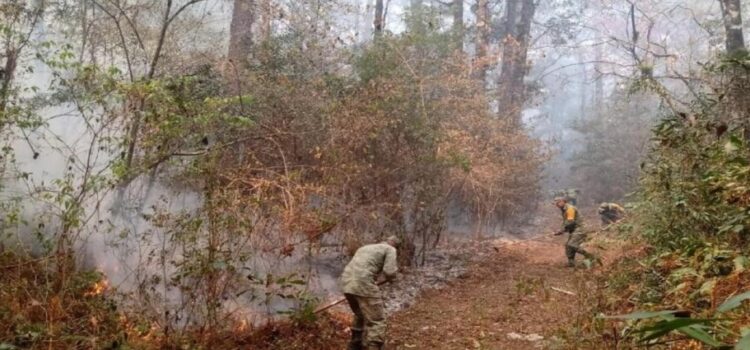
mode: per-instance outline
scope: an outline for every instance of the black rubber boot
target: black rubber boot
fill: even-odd
[[[359,330],[352,330],[351,339],[348,345],[347,350],[363,350],[363,331]]]

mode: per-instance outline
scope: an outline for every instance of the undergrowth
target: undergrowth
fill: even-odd
[[[630,348],[639,347],[685,349],[718,348],[750,349],[750,305],[745,301],[750,295],[750,261],[750,159],[748,111],[749,99],[746,93],[732,93],[747,90],[750,73],[750,58],[743,56],[721,60],[707,69],[713,83],[708,93],[696,97],[692,109],[685,112],[669,111],[654,128],[652,148],[642,166],[641,187],[633,211],[633,234],[626,235],[633,245],[633,253],[620,258],[599,280],[600,289],[587,291],[583,298],[589,301],[587,310],[582,316],[581,329],[562,332],[576,348]]]
[[[95,271],[76,272],[64,280],[60,279],[57,269],[52,258],[34,259],[30,257],[10,252],[0,253],[0,349],[25,349],[29,348],[60,349],[88,348],[93,349],[119,348],[126,339],[116,305],[106,294],[106,283],[101,274]]]
[[[73,272],[61,279],[55,255],[36,259],[23,253],[3,252],[0,256],[0,350],[21,349],[263,349],[340,349],[348,336],[345,332],[350,321],[347,317],[335,314],[315,315],[310,307],[303,307],[284,321],[270,322],[254,327],[239,322],[229,327],[202,334],[193,330],[178,334],[164,335],[157,324],[136,314],[128,313],[118,308],[118,295],[101,273],[94,270]]]

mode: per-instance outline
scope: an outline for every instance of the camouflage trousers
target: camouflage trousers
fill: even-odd
[[[354,321],[352,327],[352,334],[364,334],[363,345],[377,344],[381,344],[385,343],[386,324],[384,306],[382,298],[372,297],[365,297],[349,294],[344,294],[354,315]]]
[[[582,233],[573,232],[569,232],[568,240],[565,245],[565,253],[568,260],[569,264],[574,264],[575,254],[580,254],[587,258],[593,258],[593,255],[581,248],[581,244],[585,242],[586,238],[586,234]]]

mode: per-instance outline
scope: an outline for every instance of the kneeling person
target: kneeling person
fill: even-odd
[[[598,209],[599,214],[603,225],[608,225],[616,222],[620,220],[624,217],[625,213],[625,209],[621,206],[615,203],[601,203]]]

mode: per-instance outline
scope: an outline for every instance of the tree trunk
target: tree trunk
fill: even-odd
[[[11,86],[16,72],[18,53],[13,47],[7,47],[5,54],[5,63],[0,72],[0,115],[4,115],[10,96]]]
[[[245,62],[251,53],[253,41],[252,31],[252,27],[254,23],[254,0],[235,0],[230,27],[230,41],[228,55],[229,59],[236,63],[240,63]]]
[[[720,0],[721,7],[726,34],[726,48],[727,54],[732,55],[742,52],[747,52],[744,41],[741,10],[741,0]]]
[[[527,56],[530,39],[531,24],[536,8],[534,0],[508,0],[506,4],[505,27],[506,36],[503,41],[503,52],[501,74],[498,83],[500,113],[514,121],[520,124],[522,108],[526,98],[524,79],[528,71],[527,62]]]
[[[725,100],[723,104],[726,110],[722,113],[726,122],[732,125],[740,125],[744,130],[744,135],[746,139],[750,139],[750,100],[747,96],[747,92],[750,87],[750,80],[745,70],[738,65],[731,65],[724,73],[727,78],[727,83],[725,89]],[[731,57],[736,57],[748,53],[744,41],[741,12],[741,0],[720,0],[721,7],[726,33],[726,47],[727,55]]]
[[[259,32],[260,30],[259,36],[261,41],[265,42],[269,40],[271,36],[272,29],[271,27],[274,14],[273,13],[273,7],[272,0],[263,0],[261,5],[260,12],[261,16],[260,25]]]
[[[451,5],[452,9],[453,21],[453,30],[455,45],[456,50],[463,50],[464,31],[465,33],[464,22],[463,18],[464,16],[464,0],[453,0]]]
[[[603,45],[599,44],[596,48],[595,79],[595,84],[594,105],[598,114],[603,111],[604,99],[604,78],[602,72],[602,63],[604,55],[603,52]]]
[[[383,0],[376,0],[375,9],[375,14],[373,23],[374,27],[374,33],[376,39],[381,36],[383,31],[384,25],[384,5]]]
[[[476,29],[477,33],[476,38],[476,58],[475,65],[477,70],[476,73],[477,79],[481,82],[483,87],[486,85],[487,70],[489,65],[489,59],[488,55],[490,35],[490,21],[489,0],[477,0],[476,7]]]

